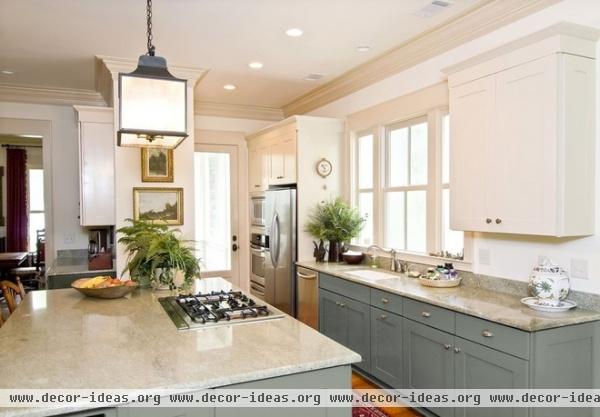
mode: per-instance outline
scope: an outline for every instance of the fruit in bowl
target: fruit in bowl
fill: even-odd
[[[129,280],[126,281],[108,276],[99,276],[92,278],[85,278],[79,279],[71,283],[71,287],[84,294],[91,297],[110,299],[123,297],[136,289],[138,285],[136,282]]]

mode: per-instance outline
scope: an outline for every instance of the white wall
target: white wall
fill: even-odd
[[[316,110],[309,114],[321,116],[341,117],[442,81],[446,78],[440,69],[464,60],[562,21],[566,21],[600,28],[600,2],[593,0],[569,0],[562,2],[452,50]],[[475,234],[474,239],[474,271],[484,274],[525,281],[528,277],[531,267],[537,262],[539,255],[545,255],[569,270],[572,259],[579,259],[588,261],[589,279],[572,279],[572,288],[600,294],[600,236],[564,239],[492,234]],[[480,249],[490,250],[490,265],[482,265],[478,263],[478,254]],[[600,135],[597,136],[597,184],[600,184]],[[600,224],[600,192],[596,192],[596,221]],[[597,94],[597,129],[600,133],[600,93]],[[597,63],[597,92],[600,91],[600,65]],[[600,44],[596,55],[600,57]]]
[[[55,250],[68,249],[86,249],[88,242],[88,237],[84,230],[79,226],[79,208],[78,133],[74,109],[70,106],[60,106],[20,103],[0,102],[0,118],[45,120],[51,122],[51,144],[44,143],[44,153],[50,152],[49,158],[52,164],[47,165],[45,175],[50,175],[53,192],[53,237]]]

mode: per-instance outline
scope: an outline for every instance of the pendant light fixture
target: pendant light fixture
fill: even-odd
[[[152,42],[152,0],[147,0],[147,53],[139,57],[137,68],[132,73],[119,73],[119,128],[117,138],[118,146],[175,149],[187,136],[187,80],[179,79],[169,73],[165,58],[155,56],[155,47]]]

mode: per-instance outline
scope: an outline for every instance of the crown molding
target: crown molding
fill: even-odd
[[[0,84],[0,101],[21,102],[41,104],[64,105],[76,105],[103,106],[107,105],[101,94],[95,91],[89,90],[62,88],[54,88],[35,86],[22,86],[16,85]]]
[[[194,103],[194,113],[200,115],[235,118],[274,121],[279,121],[284,119],[282,109],[268,107],[236,104],[219,103],[200,101],[196,100]]]
[[[479,4],[435,27],[403,43],[397,47],[373,59],[346,72],[340,76],[306,93],[283,106],[284,116],[306,113],[339,99],[427,60],[506,25],[557,3],[562,0],[482,0]]]

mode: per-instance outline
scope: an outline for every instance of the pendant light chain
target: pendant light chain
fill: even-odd
[[[153,36],[152,33],[152,0],[147,0],[147,41],[148,55],[153,56],[155,55],[155,47],[152,43]]]

